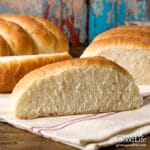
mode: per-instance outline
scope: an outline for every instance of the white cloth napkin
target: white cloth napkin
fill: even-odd
[[[10,112],[9,103],[9,94],[0,94],[0,121],[6,122],[15,126],[29,131],[47,138],[67,144],[81,149],[85,149],[90,150],[119,143],[126,140],[127,138],[143,136],[144,135],[150,133],[150,112],[149,114],[150,106],[150,86],[139,85],[141,95],[144,97],[144,103],[142,107],[136,110],[120,112],[101,113],[97,114],[77,115],[69,116],[53,117],[49,117],[41,118],[30,120],[19,120],[14,117]]]

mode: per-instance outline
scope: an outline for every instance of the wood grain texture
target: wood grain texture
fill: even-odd
[[[90,0],[89,7],[89,21],[88,19],[89,27],[89,36],[88,34],[89,42],[97,35],[97,34],[102,32],[112,27],[116,26],[116,15],[117,11],[116,6],[116,1],[114,0],[107,1],[105,0]]]
[[[20,129],[15,128],[5,123],[0,123],[0,150],[11,150],[9,149],[18,150],[37,150],[43,150],[41,149],[47,150],[51,149],[54,150],[58,150],[56,149],[63,150],[75,150],[77,149],[66,145],[49,140],[39,136],[25,131]]]
[[[49,150],[77,150],[77,148],[71,147],[67,145],[44,138],[34,134],[28,132],[14,127],[5,123],[1,123],[0,121],[0,150],[8,150],[12,149],[17,150],[42,150],[40,149]],[[102,150],[140,150],[149,150],[150,148],[150,135],[146,136],[146,146],[136,146],[120,147],[116,147],[115,145],[108,147],[100,149]]]

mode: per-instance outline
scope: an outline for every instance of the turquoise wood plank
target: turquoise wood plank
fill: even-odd
[[[125,0],[117,0],[117,14],[116,14],[117,16],[116,20],[117,18],[117,26],[122,25],[126,24],[125,23],[125,16],[126,18],[125,13],[126,9]]]
[[[89,18],[88,22],[89,26],[89,35],[88,33],[89,42],[91,42],[96,35],[105,31],[106,30],[115,26],[122,25],[124,25],[126,21],[136,21],[134,20],[141,21],[146,21],[150,20],[150,7],[149,9],[150,4],[150,0],[90,0],[89,9]]]
[[[90,43],[92,39],[98,34],[106,30],[115,26],[116,26],[116,1],[114,0],[90,0],[89,13],[89,18],[88,22],[89,26],[89,41]]]

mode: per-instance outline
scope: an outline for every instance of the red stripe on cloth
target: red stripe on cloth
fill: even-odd
[[[53,126],[43,127],[35,126],[31,127],[32,132],[34,129],[37,129],[39,134],[40,132],[41,134],[41,131],[45,130],[49,131],[58,130],[65,128],[75,123],[77,123],[83,121],[97,119],[106,117],[114,114],[115,113],[117,112],[110,112],[112,113],[98,114],[94,114],[83,117],[78,118],[67,121]]]

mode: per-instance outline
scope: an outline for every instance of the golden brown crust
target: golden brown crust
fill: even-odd
[[[96,66],[98,65],[107,66],[114,69],[115,70],[124,74],[128,74],[128,72],[124,69],[112,61],[105,58],[101,56],[98,56],[96,57],[83,58],[73,59],[67,60],[44,66],[38,69],[36,69],[25,75],[15,87],[13,92],[20,90],[24,87],[23,86],[32,81],[42,77],[47,74],[51,73],[55,71],[69,69],[73,67],[78,67],[91,66],[95,65]]]
[[[57,40],[56,43],[57,41],[56,47],[56,51],[58,52],[65,51],[63,50],[69,51],[69,48],[67,36],[63,33],[65,32],[61,32],[63,31],[61,30],[53,23],[47,20],[40,17],[31,16],[30,14],[31,18],[32,17],[37,21],[39,22],[51,32],[51,33],[55,35]]]
[[[26,74],[31,71],[42,66],[56,62],[65,60],[70,59],[71,59],[71,57],[70,55],[66,53],[62,53],[60,56],[60,54],[48,55],[43,56],[41,55],[35,55],[35,57],[34,58],[30,58],[30,57],[25,59],[19,60],[15,60],[15,59],[10,61],[6,61],[4,62],[0,61],[0,92],[11,92],[14,87],[19,80]],[[23,56],[19,56],[17,57],[21,57]]]
[[[96,37],[95,38],[93,42],[94,42],[98,40],[109,38],[118,37],[126,37],[124,38],[130,37],[128,38],[132,37],[130,38],[134,37],[137,38],[142,38],[140,37],[145,38],[150,38],[150,32],[144,32],[140,30],[135,31],[127,30],[120,31],[119,29],[119,31],[117,30],[115,31],[114,29],[113,31],[107,32],[101,34]]]
[[[109,30],[130,30],[134,31],[141,30],[148,32],[150,32],[150,27],[146,26],[133,26],[123,25],[125,26],[121,26],[115,27]]]
[[[0,56],[7,56],[11,55],[10,47],[9,46],[5,40],[4,41],[3,37],[0,36]]]
[[[8,21],[14,22],[23,28],[28,34],[32,40],[33,40],[35,53],[44,53],[44,51],[45,49],[48,54],[48,50],[49,51],[54,48],[55,43],[55,39],[54,35],[47,31],[48,30],[44,28],[43,25],[34,20],[33,18],[29,17],[29,15],[21,14],[23,15],[5,14],[4,14],[0,16],[0,18],[1,18]]]
[[[149,51],[150,49],[150,38],[142,38],[126,37],[113,37],[111,38],[102,39],[97,41],[96,41],[88,46],[85,51],[85,53],[92,52],[93,50],[93,53],[96,49],[100,48],[98,49],[103,49],[107,47],[108,48],[113,48],[111,49],[120,48],[120,50],[123,46],[123,49],[140,50],[144,50]]]
[[[120,37],[127,37],[131,38],[129,37],[140,38],[150,38],[150,27],[145,27],[141,26],[143,27],[137,26],[121,26],[117,27],[107,30],[104,32],[98,35],[93,39],[92,43],[93,43],[98,40],[104,39],[105,38]]]
[[[8,21],[6,21],[2,19],[0,19],[0,34],[7,43],[9,46],[13,55],[17,55],[30,54],[32,53],[32,45],[31,40],[27,34],[20,26],[15,23]]]
[[[26,14],[22,14],[18,15],[14,14],[0,14],[0,17],[2,21],[3,19],[6,23],[9,22],[9,24],[12,24],[12,29],[11,31],[15,31],[13,27],[13,26],[17,26],[18,28],[17,35],[12,32],[12,34],[10,31],[10,36],[13,37],[9,39],[5,38],[10,46],[13,52],[15,52],[15,56],[18,52],[18,54],[29,54],[46,53],[65,52],[65,51],[68,52],[69,50],[68,41],[65,35],[59,28],[49,21],[45,19],[39,17],[33,16]],[[12,40],[17,41],[20,39],[16,48],[19,48],[17,49],[13,48],[11,42]],[[8,28],[8,27],[3,26],[4,28],[4,30],[8,31]],[[1,21],[0,23],[0,30],[1,28]],[[22,36],[26,36],[27,34],[27,38]],[[7,34],[5,31],[3,32],[6,34]],[[11,28],[11,27],[9,27],[10,30]],[[29,48],[29,53],[28,51]]]

